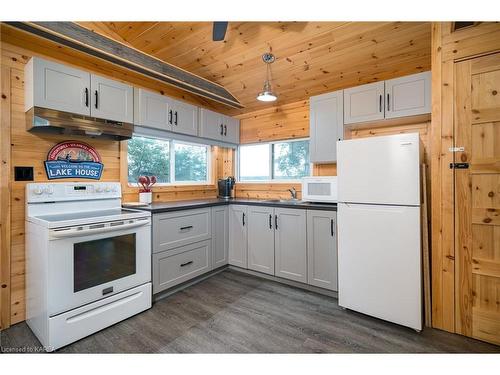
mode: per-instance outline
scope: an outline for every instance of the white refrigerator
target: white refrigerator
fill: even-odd
[[[341,141],[337,145],[338,205],[338,248],[339,306],[412,328],[418,331],[422,330],[422,290],[420,213],[421,207],[420,184],[420,166],[422,151],[418,133],[414,133]]]

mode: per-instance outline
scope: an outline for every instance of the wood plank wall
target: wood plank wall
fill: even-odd
[[[456,235],[454,225],[454,198],[453,171],[449,167],[449,163],[453,161],[453,155],[448,149],[454,146],[454,75],[455,63],[463,60],[493,53],[500,52],[500,22],[484,22],[472,27],[452,32],[452,23],[448,22],[432,23],[432,122],[431,129],[432,151],[431,210],[432,266],[432,308],[433,327],[456,333],[455,298],[455,239]]]
[[[240,129],[240,140],[241,144],[247,144],[297,138],[304,138],[309,137],[309,100],[279,106],[280,105],[239,116],[241,122]],[[430,125],[430,115],[407,118],[381,121],[364,124],[360,126],[347,128],[344,135],[345,139],[354,138],[412,132],[419,132],[426,151],[425,156],[426,162],[429,166],[429,142],[428,129]],[[299,198],[301,197],[301,185],[297,183],[275,182],[277,183],[237,183],[235,187],[236,197],[249,198],[261,198],[270,199],[289,198],[290,194],[287,190],[293,187],[297,190]],[[313,176],[323,176],[336,175],[336,164],[313,164]]]
[[[47,181],[43,162],[50,148],[60,141],[67,140],[68,136],[50,135],[36,135],[26,131],[24,108],[24,65],[34,55],[44,55],[13,44],[3,43],[1,51],[2,66],[1,73],[1,108],[2,118],[0,124],[1,137],[0,144],[0,153],[2,162],[0,166],[0,179],[1,185],[0,208],[1,216],[0,239],[1,270],[0,307],[1,329],[25,320],[25,253],[24,248],[25,238],[24,234],[25,208],[25,182],[13,182],[13,166],[33,166],[35,183]],[[71,139],[80,140],[90,144],[95,147],[103,159],[104,167],[101,181],[122,181],[125,201],[138,201],[138,189],[130,187],[126,184],[126,142],[103,140],[72,136]],[[216,187],[214,183],[207,185],[191,185],[158,187],[154,189],[154,201],[160,201],[216,197]],[[228,149],[213,147],[212,152],[213,163],[212,174],[214,181],[219,176],[232,175],[234,151]],[[95,65],[93,70],[106,76],[107,70],[99,71],[99,65]],[[78,61],[73,62],[78,66]]]

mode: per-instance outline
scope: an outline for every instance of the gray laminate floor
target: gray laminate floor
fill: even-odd
[[[500,353],[500,347],[433,329],[426,329],[419,334],[409,329],[339,308],[337,300],[230,270],[225,271],[158,302],[151,309],[59,350],[60,353],[269,353],[430,353],[457,352],[461,353],[490,352]],[[23,351],[40,345],[25,323],[21,323],[1,332],[1,345],[5,351]]]

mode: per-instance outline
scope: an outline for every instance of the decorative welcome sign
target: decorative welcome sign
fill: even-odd
[[[100,156],[94,148],[86,143],[74,141],[65,141],[56,145],[49,151],[45,165],[47,176],[49,180],[67,178],[73,178],[100,179],[103,167]]]

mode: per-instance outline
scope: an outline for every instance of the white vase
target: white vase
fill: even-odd
[[[149,204],[152,202],[152,192],[140,192],[139,195],[139,202]]]

